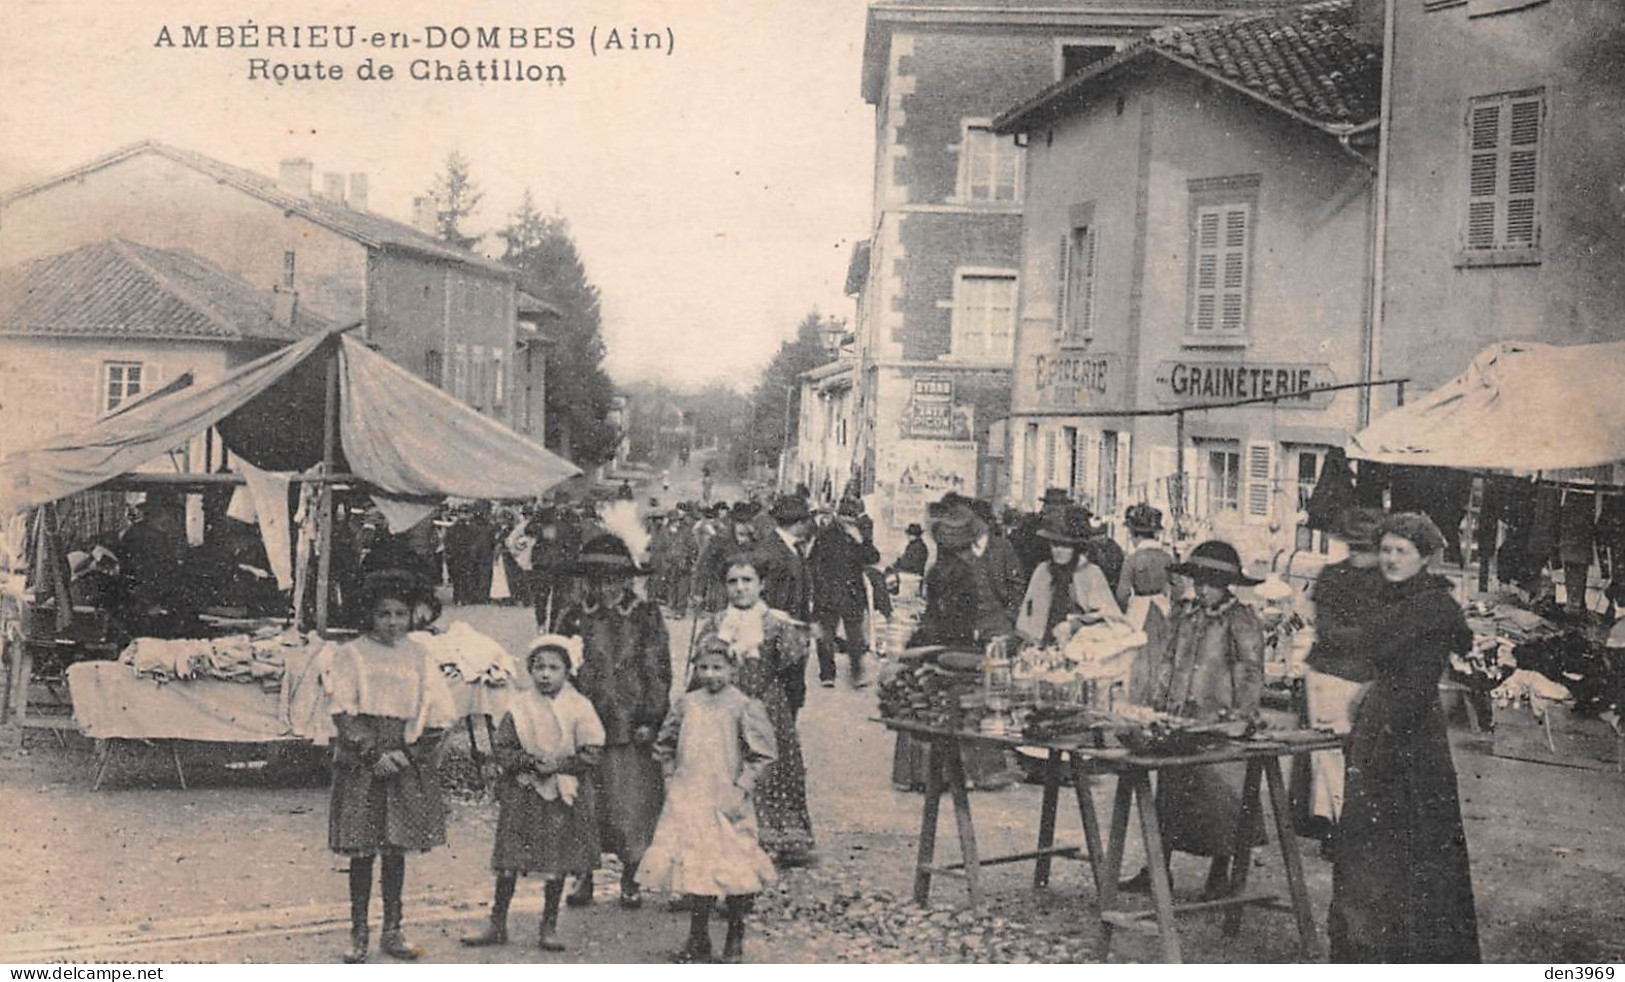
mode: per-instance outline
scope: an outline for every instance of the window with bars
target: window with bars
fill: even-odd
[[[955,280],[952,321],[951,355],[961,358],[1003,360],[1012,356],[1017,276],[1012,272],[972,272],[960,271]]]
[[[1197,205],[1194,210],[1191,293],[1190,334],[1198,339],[1237,337],[1245,335],[1250,271],[1251,240],[1253,235],[1253,204],[1249,201]]]
[[[1471,101],[1466,119],[1468,152],[1467,199],[1463,244],[1465,252],[1482,254],[1508,250],[1532,250],[1540,245],[1539,191],[1544,122],[1544,95],[1540,90],[1480,97]]]
[[[102,412],[110,412],[118,408],[123,404],[138,397],[143,391],[145,364],[138,362],[110,361],[103,363],[103,399]]]
[[[1015,144],[1014,137],[995,134],[987,123],[967,122],[963,126],[961,145],[958,196],[961,201],[988,203],[1016,203],[1021,200],[1022,162],[1022,149]]]
[[[1062,344],[1085,342],[1093,337],[1094,330],[1093,320],[1097,245],[1097,233],[1093,227],[1081,226],[1072,229],[1062,242],[1061,251],[1062,287],[1060,300]]]

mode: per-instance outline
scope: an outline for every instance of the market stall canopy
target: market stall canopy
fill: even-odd
[[[9,514],[85,490],[132,471],[216,426],[229,451],[264,471],[303,471],[322,461],[327,368],[336,362],[338,379],[338,472],[353,474],[384,495],[408,498],[522,499],[542,495],[580,471],[574,465],[441,391],[340,331],[309,337],[241,366],[213,386],[166,390],[77,432],[59,435],[0,461],[0,514]]]
[[[1476,355],[1466,372],[1419,400],[1383,416],[1349,440],[1348,457],[1382,463],[1502,471],[1520,474],[1605,466],[1625,460],[1625,341],[1567,347],[1517,341],[1494,344]]]

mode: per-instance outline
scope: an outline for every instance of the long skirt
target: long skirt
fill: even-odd
[[[1233,851],[1240,818],[1241,792],[1246,764],[1217,764],[1163,769],[1159,771],[1155,798],[1164,846],[1178,852],[1207,857],[1228,856]],[[1253,847],[1264,845],[1266,841],[1261,808],[1255,807],[1245,843]]]
[[[549,878],[589,873],[600,865],[600,844],[592,788],[584,782],[575,801],[567,804],[561,799],[544,799],[532,789],[505,779],[496,790],[500,808],[491,861],[493,870],[500,873],[536,873]]]
[[[594,802],[602,849],[614,853],[625,865],[639,863],[653,837],[664,799],[664,781],[661,770],[650,749],[631,745],[605,747],[593,779],[595,785]]]

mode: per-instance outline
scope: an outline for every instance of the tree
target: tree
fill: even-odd
[[[555,338],[547,366],[545,443],[580,466],[589,467],[613,460],[621,434],[608,419],[616,389],[603,367],[605,348],[601,333],[600,295],[589,279],[564,217],[538,215],[529,195],[498,234],[510,246],[504,261],[521,272],[519,287],[557,307],[561,315],[543,327]]]
[[[483,191],[470,179],[471,164],[459,151],[453,150],[447,156],[443,171],[435,176],[430,193],[438,202],[438,233],[442,239],[464,249],[472,249],[482,236],[465,234],[464,225],[477,209],[483,197]]]
[[[782,344],[768,365],[752,397],[753,406],[752,449],[760,463],[776,461],[786,448],[795,443],[799,427],[800,376],[805,372],[828,362],[830,358],[824,339],[826,320],[813,308],[798,325],[795,338]]]

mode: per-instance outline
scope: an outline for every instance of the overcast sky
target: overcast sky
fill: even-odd
[[[501,225],[528,185],[545,211],[557,207],[570,220],[590,275],[602,291],[610,367],[617,380],[747,383],[810,307],[850,318],[852,302],[842,294],[850,245],[868,234],[874,115],[858,94],[865,0],[773,0],[751,3],[559,0],[555,2],[247,2],[0,0],[6,26],[0,37],[0,189],[51,174],[131,142],[155,138],[274,176],[281,158],[307,156],[321,170],[369,172],[372,210],[404,220],[451,148],[465,153],[487,195],[471,227],[484,233]],[[572,27],[577,41],[572,50],[227,50],[154,47],[165,24],[180,43],[182,25],[243,24],[355,24],[362,33],[400,31],[422,40],[430,26]],[[369,55],[405,75],[413,58],[501,58],[564,67],[566,84],[358,82],[354,70]],[[250,57],[345,65],[343,81],[276,84],[248,79]],[[673,52],[589,53],[592,27],[673,32]]]

